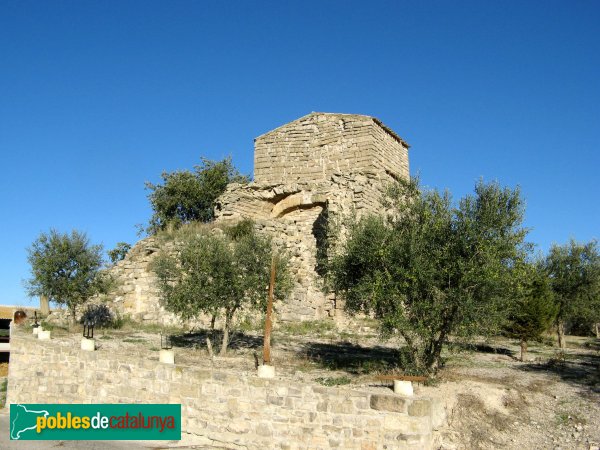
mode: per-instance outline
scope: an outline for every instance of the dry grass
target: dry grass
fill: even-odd
[[[461,441],[469,443],[469,447],[473,449],[482,449],[495,448],[502,443],[496,440],[497,435],[507,430],[510,426],[511,418],[495,411],[488,410],[480,397],[475,395],[465,394],[459,394],[457,407],[451,419],[460,431]],[[480,425],[473,428],[472,424],[474,421]]]
[[[8,363],[0,363],[0,377],[3,377],[8,376]]]

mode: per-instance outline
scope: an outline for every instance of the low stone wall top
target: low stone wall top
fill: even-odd
[[[350,389],[301,384],[288,379],[259,379],[254,372],[232,373],[203,367],[162,364],[158,362],[158,352],[142,349],[120,353],[101,349],[94,352],[80,351],[79,337],[40,341],[21,330],[12,335],[7,403],[180,403],[182,407],[182,432],[196,435],[201,442],[231,448],[263,449],[267,448],[294,449],[426,449],[432,446],[432,402],[429,398],[405,397],[392,394],[384,395]]]

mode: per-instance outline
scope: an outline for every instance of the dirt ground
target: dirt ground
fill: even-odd
[[[534,347],[530,357],[533,361],[521,362],[513,358],[517,353],[517,344],[502,340],[497,347],[463,354],[452,359],[440,375],[441,381],[436,387],[425,387],[421,392],[444,399],[448,413],[448,424],[437,433],[437,449],[588,449],[598,450],[600,443],[600,341],[571,337],[569,347],[562,358],[550,347],[542,346]]]
[[[445,353],[447,363],[432,384],[415,386],[416,394],[436,397],[443,403],[447,417],[447,424],[435,433],[435,449],[573,449],[600,450],[600,340],[569,336],[566,352],[560,352],[553,345],[531,344],[527,362],[518,361],[519,351],[518,342],[500,338],[467,347],[455,345]],[[376,375],[397,371],[395,346],[393,342],[381,343],[371,326],[361,327],[359,332],[341,332],[322,323],[314,323],[298,328],[283,328],[273,333],[273,363],[276,367],[278,377],[286,377],[296,381],[389,393],[390,387],[374,380]],[[185,334],[171,330],[177,365],[202,365],[245,373],[253,373],[262,353],[262,335],[257,329],[234,334],[227,356],[209,358],[206,345],[206,331]],[[158,352],[161,344],[159,328],[149,328],[100,331],[96,336],[99,348],[109,349],[116,348],[144,349]],[[213,336],[213,346],[218,350],[219,336]],[[81,339],[79,333],[71,339]]]

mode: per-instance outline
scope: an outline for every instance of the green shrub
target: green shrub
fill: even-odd
[[[114,316],[106,304],[92,304],[87,307],[83,313],[79,323],[84,324],[89,323],[99,328],[110,326],[114,320]]]

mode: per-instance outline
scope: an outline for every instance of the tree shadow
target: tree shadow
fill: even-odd
[[[528,363],[519,367],[519,370],[528,372],[552,374],[559,377],[565,382],[575,386],[586,388],[596,393],[600,393],[600,354],[596,355],[584,353],[569,354],[564,357],[560,357],[560,352],[557,356],[544,363]]]
[[[224,333],[220,330],[199,329],[191,333],[175,334],[170,336],[173,347],[184,348],[197,348],[206,346],[206,339],[208,336],[216,350],[220,347]],[[263,336],[252,336],[239,332],[230,332],[230,339],[228,349],[236,350],[249,349],[255,349],[263,346]]]
[[[313,225],[312,233],[316,241],[316,262],[315,271],[322,277],[326,276],[327,273],[329,245],[328,234],[328,209],[325,205]]]
[[[493,346],[489,344],[483,343],[455,343],[450,343],[448,347],[453,350],[459,350],[479,352],[479,353],[496,354],[508,356],[516,360],[516,356],[515,352],[507,348],[498,346]]]
[[[386,371],[398,369],[399,353],[397,350],[379,346],[371,347],[364,347],[347,342],[333,344],[310,342],[303,345],[302,349],[296,353],[299,357],[303,357],[316,363],[322,367],[331,370],[343,370],[349,373],[361,375],[362,374],[379,371]]]
[[[590,340],[582,344],[581,343],[581,347],[595,351],[600,352],[600,339],[596,339]]]

